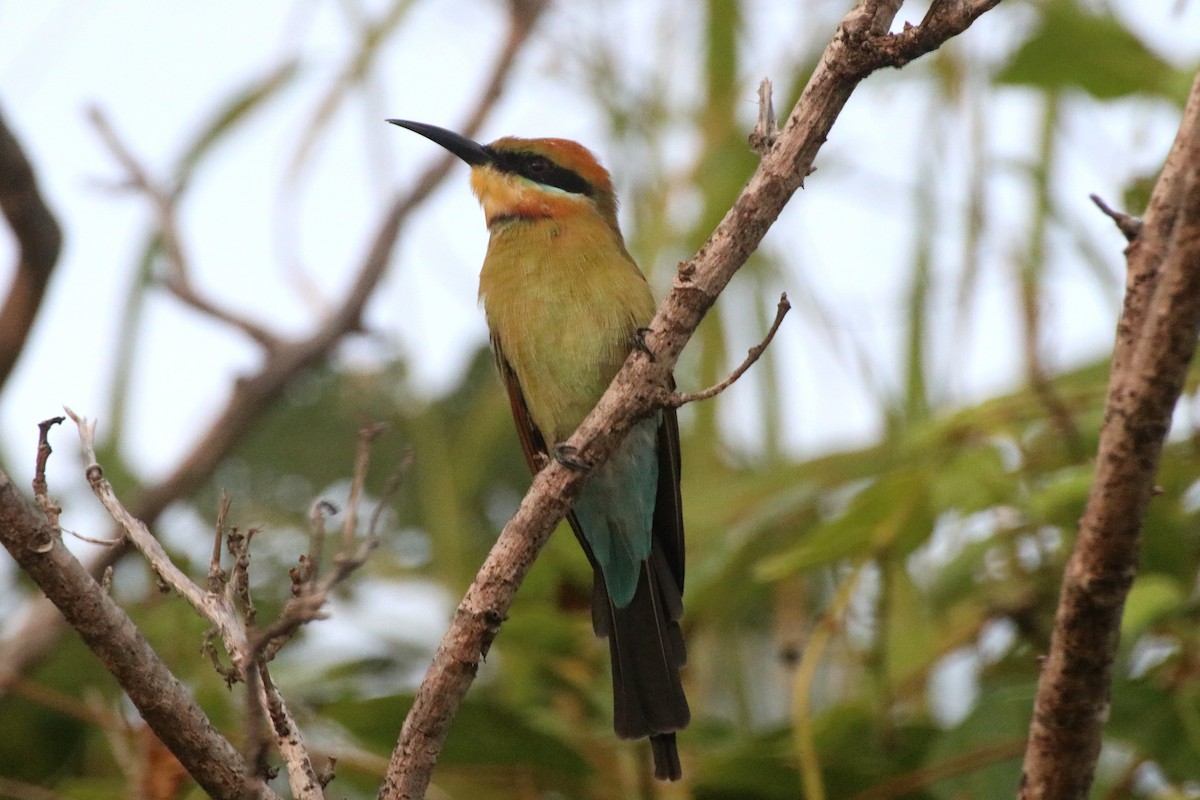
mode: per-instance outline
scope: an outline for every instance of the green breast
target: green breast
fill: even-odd
[[[606,224],[589,225],[584,221],[567,225],[549,220],[516,223],[493,230],[480,281],[480,296],[492,335],[498,338],[520,384],[535,425],[551,444],[565,440],[594,406],[627,356],[636,330],[650,321],[654,311],[653,297],[644,278]]]

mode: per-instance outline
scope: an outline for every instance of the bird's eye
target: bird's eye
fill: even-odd
[[[528,170],[535,175],[546,175],[551,169],[551,163],[545,157],[536,156],[529,160],[527,166]]]

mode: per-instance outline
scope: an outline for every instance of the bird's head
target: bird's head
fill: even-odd
[[[471,185],[483,208],[489,228],[512,221],[539,219],[566,219],[577,214],[598,214],[620,236],[616,215],[617,204],[609,173],[587,148],[572,140],[553,138],[529,139],[506,136],[485,146],[441,127],[406,120],[388,119],[391,123],[419,133],[445,148],[471,166]]]

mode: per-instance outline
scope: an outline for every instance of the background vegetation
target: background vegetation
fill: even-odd
[[[997,798],[1014,794],[1041,654],[1046,652],[1059,579],[1088,490],[1104,394],[1108,341],[1122,288],[1120,235],[1083,198],[1096,188],[1114,205],[1140,212],[1196,67],[1144,44],[1129,8],[1064,0],[1004,4],[976,30],[898,73],[872,78],[839,122],[806,192],[703,323],[677,375],[684,388],[714,384],[766,328],[781,288],[799,301],[776,346],[732,392],[684,415],[688,684],[696,719],[680,740],[686,780],[678,787],[648,783],[645,748],[612,737],[605,647],[590,634],[587,569],[571,537],[559,534],[536,566],[455,725],[433,781],[440,797],[949,798]],[[259,526],[256,597],[265,609],[284,600],[287,568],[307,545],[305,514],[314,496],[344,494],[357,428],[369,421],[389,423],[368,487],[378,490],[406,449],[416,460],[385,521],[385,544],[334,608],[334,620],[312,627],[274,670],[318,750],[338,757],[336,795],[372,795],[442,622],[529,481],[483,341],[447,389],[433,393],[418,379],[423,337],[440,337],[421,297],[399,297],[394,285],[377,317],[417,315],[426,321],[418,334],[386,327],[367,356],[351,351],[305,374],[234,449],[204,488],[160,520],[157,531],[198,576],[206,569],[218,488],[232,491],[236,524]],[[756,165],[745,143],[763,51],[770,51],[779,108],[791,106],[846,3],[814,3],[785,31],[772,29],[774,3],[712,0],[701,6],[664,2],[633,18],[625,3],[553,7],[534,36],[536,59],[598,114],[595,144],[616,176],[629,247],[659,287],[713,227]],[[1146,527],[1142,569],[1126,608],[1108,732],[1093,797],[1200,797],[1199,449],[1194,382],[1185,390]],[[112,680],[76,639],[69,637],[0,699],[0,797],[127,797],[131,771],[156,772]],[[310,114],[284,144],[295,157],[281,185],[302,197],[346,114],[395,115],[375,91],[416,2],[344,4],[344,66],[304,99]],[[158,593],[141,563],[120,564],[113,591],[222,726],[237,735],[241,700],[198,654],[204,630],[181,601]],[[163,237],[152,229],[134,266],[114,369],[105,464],[120,493],[134,495],[147,476],[122,439],[140,388],[135,365],[157,322],[144,311],[162,289]],[[182,198],[204,191],[207,159],[295,88],[305,60],[329,59],[298,44],[289,58],[215,109],[171,172]],[[424,214],[416,223],[483,240],[482,225],[469,207],[447,224]],[[15,609],[29,587],[10,574],[6,608]],[[6,452],[6,467],[25,469],[33,447]],[[452,288],[470,300],[474,286],[455,277]],[[520,101],[525,72],[508,89]],[[467,193],[457,172],[448,191]]]

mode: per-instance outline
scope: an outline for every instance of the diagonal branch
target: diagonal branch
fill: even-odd
[[[18,260],[9,293],[0,309],[0,386],[4,385],[22,351],[39,309],[61,249],[62,235],[59,226],[40,193],[32,167],[25,156],[22,148],[0,115],[0,210],[12,231],[18,246]]]
[[[182,302],[216,319],[240,330],[259,345],[270,351],[277,343],[277,337],[257,322],[224,308],[197,290],[191,278],[192,270],[182,241],[177,212],[178,195],[155,182],[147,170],[118,135],[106,115],[97,106],[88,109],[88,117],[114,158],[126,173],[125,185],[146,197],[150,202],[156,215],[161,244],[171,271],[162,281],[166,288]]]
[[[725,285],[755,249],[810,170],[818,150],[857,84],[878,67],[903,65],[965,29],[999,0],[983,0],[935,3],[925,24],[892,36],[886,32],[900,4],[895,0],[866,0],[843,20],[786,124],[738,200],[694,258],[681,266],[671,293],[658,310],[647,336],[652,354],[635,350],[599,403],[568,442],[584,463],[601,464],[615,449],[637,417],[650,413],[686,342]],[[531,489],[502,533],[455,613],[405,721],[379,794],[381,800],[423,797],[452,720],[475,675],[480,658],[497,633],[519,585],[558,521],[563,518],[586,480],[588,474],[553,461],[535,476]]]
[[[1050,651],[1040,675],[1019,797],[1023,800],[1080,800],[1087,796],[1099,754],[1122,612],[1137,569],[1143,520],[1153,493],[1159,458],[1195,347],[1200,323],[1200,78],[1197,74],[1174,144],[1153,192],[1146,214],[1127,251],[1126,298],[1117,332],[1094,478],[1076,541],[1064,575]]]

